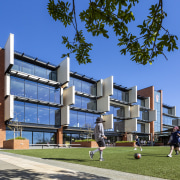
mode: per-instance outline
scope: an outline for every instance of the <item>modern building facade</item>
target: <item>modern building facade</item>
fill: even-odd
[[[14,35],[11,33],[4,48],[0,50],[0,60],[1,64],[0,77],[0,107],[0,148],[3,148],[3,141],[14,137],[14,129],[18,129],[16,136],[22,134],[23,137],[29,139],[30,144],[48,143],[59,144],[70,143],[77,139],[82,139],[91,138],[95,123],[97,117],[101,116],[105,121],[104,125],[106,135],[111,142],[119,140],[133,140],[136,134],[146,139],[154,138],[154,134],[159,134],[166,128],[178,122],[175,112],[175,107],[169,107],[162,104],[162,91],[155,91],[153,86],[142,90],[137,91],[137,85],[129,88],[114,83],[113,76],[103,79],[97,80],[75,72],[70,72],[70,59],[66,58],[58,66],[32,57],[25,54],[14,51]]]

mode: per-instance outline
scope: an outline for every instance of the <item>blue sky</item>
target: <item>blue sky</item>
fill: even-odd
[[[172,53],[164,52],[168,58],[167,62],[163,56],[158,57],[152,65],[147,65],[143,66],[131,61],[129,55],[124,56],[120,54],[120,48],[116,46],[117,40],[110,29],[110,38],[106,39],[101,36],[94,38],[90,35],[87,36],[87,41],[91,41],[94,45],[91,54],[92,64],[80,65],[75,60],[74,56],[70,56],[71,64],[70,69],[79,73],[84,74],[95,79],[103,79],[113,75],[114,77],[114,82],[129,88],[130,87],[137,85],[138,90],[154,85],[155,90],[163,90],[163,103],[172,106],[176,105],[176,115],[180,117],[180,83],[179,79],[180,71],[179,69],[180,65],[180,50],[177,50]],[[4,1],[0,1],[0,15],[1,19],[0,28],[0,47],[4,47],[10,32],[15,35],[15,50],[32,56],[57,65],[62,61],[61,55],[67,51],[65,47],[61,44],[62,40],[60,36],[64,35],[73,34],[74,30],[70,28],[65,29],[59,22],[55,22],[48,14],[47,7],[48,0],[33,0],[29,1],[21,0],[8,0]],[[180,27],[179,14],[180,0],[172,0],[170,1],[164,1],[164,9],[168,16],[165,21],[164,27],[165,25],[172,34],[176,34],[180,39]],[[147,10],[150,6],[150,3],[156,2],[159,0],[149,0],[141,1],[134,12],[137,22],[141,22],[144,15],[147,14]],[[89,0],[76,0],[76,7],[79,9],[85,8]],[[136,31],[135,26],[130,26],[135,33]],[[83,25],[78,24],[79,29],[83,28]],[[178,48],[180,44],[178,40]]]

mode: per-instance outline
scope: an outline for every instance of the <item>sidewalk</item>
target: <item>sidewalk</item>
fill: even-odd
[[[35,180],[43,179],[70,180],[76,180],[81,179],[86,180],[90,179],[95,180],[147,180],[161,180],[163,179],[146,176],[128,173],[117,171],[105,169],[93,167],[81,165],[63,162],[61,161],[50,160],[32,157],[14,154],[4,152],[0,150],[0,180],[10,180],[8,179],[17,180],[24,180],[28,179]]]

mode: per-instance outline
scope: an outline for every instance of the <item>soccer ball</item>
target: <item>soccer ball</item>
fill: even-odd
[[[141,154],[137,153],[134,154],[135,159],[140,159],[141,158]]]

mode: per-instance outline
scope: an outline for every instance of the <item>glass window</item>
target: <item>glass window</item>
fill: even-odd
[[[38,66],[35,66],[35,75],[43,78],[47,78],[47,73],[46,69]]]
[[[35,75],[34,74],[34,65],[33,65],[29,63],[23,62],[22,65],[22,72],[29,74]]]
[[[50,89],[50,102],[60,104],[60,88],[56,89],[52,87]]]
[[[22,137],[23,137],[29,140],[29,144],[32,144],[32,132],[24,131],[22,131]]]
[[[75,90],[78,91],[80,91],[81,93],[82,87],[81,86],[82,84],[80,80],[76,79],[74,79]]]
[[[49,92],[49,87],[45,85],[38,84],[38,100],[45,101],[49,101],[49,96],[50,90]]]
[[[10,87],[10,93],[13,95],[17,96],[24,97],[24,80],[22,79],[16,78],[11,76]]]
[[[85,113],[79,112],[78,113],[78,127],[86,128],[85,127]]]
[[[14,101],[14,119],[13,117],[12,121],[24,122],[24,102]]]
[[[42,144],[43,142],[43,132],[33,132],[33,144]]]
[[[50,125],[60,126],[60,109],[54,107],[50,107]]]
[[[33,99],[37,99],[37,83],[35,82],[25,80],[25,97]]]
[[[92,114],[88,113],[86,113],[86,120],[85,127],[89,129],[96,127],[95,126],[95,124],[96,120]]]
[[[70,122],[69,126],[72,127],[78,127],[77,116],[77,112],[75,111],[70,111]]]
[[[25,122],[28,123],[37,123],[37,104],[25,103]]]
[[[82,98],[82,103],[80,104],[82,104],[81,108],[83,109],[87,109],[96,110],[96,101],[89,98],[83,97]]]
[[[49,125],[49,107],[40,105],[38,105],[38,124],[45,124]]]
[[[18,71],[22,71],[22,64],[23,62],[17,59],[14,59],[14,64],[12,68],[14,70]]]

